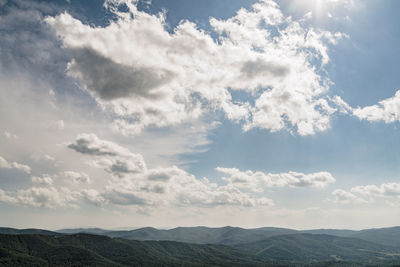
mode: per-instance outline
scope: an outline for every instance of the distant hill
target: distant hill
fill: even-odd
[[[358,231],[342,229],[315,229],[311,230],[307,230],[299,231],[300,233],[319,234],[323,234],[336,236],[343,237],[350,237],[357,233]]]
[[[354,238],[341,237],[317,234],[293,234],[287,235],[275,236],[262,241],[245,244],[236,245],[235,247],[242,250],[245,250],[263,258],[276,261],[283,263],[296,263],[300,262],[305,264],[330,261],[339,262],[343,261],[346,262],[369,264],[373,265],[378,264],[400,263],[400,248],[388,247],[367,241]]]
[[[219,245],[200,245],[167,241],[140,241],[117,239],[104,236],[84,234],[55,236],[33,235],[0,235],[0,266],[260,266],[266,263],[273,266],[273,263],[253,255],[230,247]]]
[[[400,227],[368,229],[358,231],[342,229],[326,229],[296,230],[284,228],[266,227],[252,229],[248,229],[226,226],[227,227],[213,228],[200,226],[198,227],[179,227],[167,230],[162,230],[150,227],[147,227],[133,230],[115,231],[107,230],[99,228],[86,228],[64,229],[53,231],[38,229],[19,229],[0,227],[0,234],[29,234],[58,235],[84,233],[109,236],[126,239],[143,241],[147,240],[162,241],[173,241],[197,244],[215,244],[232,245],[255,242],[264,240],[270,237],[284,235],[305,233],[310,234],[323,234],[341,237],[351,237],[360,239],[387,246],[400,247]]]
[[[245,229],[237,227],[228,227],[215,228],[201,227],[180,227],[168,230],[160,230],[150,227],[127,231],[115,231],[103,233],[104,234],[111,237],[116,237],[134,240],[165,240],[183,242],[201,244],[220,244],[229,245],[262,240],[272,236],[296,233],[298,231],[289,229],[268,227],[255,229]]]
[[[363,230],[356,232],[352,235],[350,236],[357,238],[381,244],[383,245],[400,247],[400,227],[392,227],[388,228],[384,228],[370,229]]]
[[[71,234],[84,233],[101,235],[105,233],[110,232],[110,230],[107,230],[99,228],[72,228],[70,229],[61,229],[56,231],[57,233],[66,234]]]
[[[20,235],[32,234],[51,235],[61,235],[61,234],[56,232],[45,230],[32,228],[26,229],[19,229],[4,227],[0,227],[0,234]]]

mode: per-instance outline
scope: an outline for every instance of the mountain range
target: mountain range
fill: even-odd
[[[259,241],[273,236],[308,233],[309,234],[322,234],[343,237],[349,237],[356,238],[388,246],[400,246],[400,227],[380,228],[360,230],[359,231],[342,229],[324,229],[302,230],[297,230],[285,228],[267,227],[248,229],[237,227],[225,226],[227,227],[213,228],[200,226],[198,227],[179,227],[167,230],[158,229],[150,227],[141,228],[132,230],[116,231],[106,230],[98,228],[89,228],[61,229],[54,232],[58,234],[71,234],[80,233],[99,234],[108,236],[134,240],[159,240],[183,242],[199,244],[217,244],[232,245],[242,243]],[[1,227],[0,233],[4,233]]]
[[[306,230],[302,231],[284,228],[267,227],[252,229],[247,229],[227,226],[219,228],[197,227],[180,227],[168,230],[162,230],[149,227],[124,231],[113,231],[97,228],[88,228],[66,229],[52,231],[37,229],[26,229],[0,228],[0,266],[267,266],[377,266],[391,266],[400,264],[400,227],[369,229],[359,231],[349,230],[324,229]]]

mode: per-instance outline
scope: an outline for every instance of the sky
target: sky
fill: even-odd
[[[144,0],[66,1],[0,0],[0,225],[19,228],[33,227],[51,229],[86,227],[119,228],[197,226],[219,227],[228,225],[249,228],[270,226],[300,229],[323,228],[363,229],[398,225],[400,218],[400,145],[399,132],[400,110],[400,77],[398,73],[400,31],[398,13],[400,2],[393,0],[203,0]]]

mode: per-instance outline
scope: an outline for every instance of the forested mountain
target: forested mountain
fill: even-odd
[[[391,227],[389,228],[384,228],[368,229],[359,231],[353,234],[352,237],[354,237],[365,240],[385,245],[392,246],[396,246],[400,247],[400,227]]]
[[[265,239],[272,236],[286,234],[296,233],[296,231],[294,230],[282,228],[271,228],[247,229],[236,227],[228,227],[215,228],[201,227],[180,227],[168,230],[160,230],[148,227],[129,231],[113,231],[104,233],[106,236],[117,237],[136,240],[164,240],[203,244],[221,244],[230,245],[240,243],[251,242]]]
[[[250,253],[226,246],[218,245],[201,245],[175,242],[171,241],[140,241],[112,238],[104,236],[83,234],[61,236],[29,235],[0,235],[0,265],[5,266],[183,266],[233,266],[237,265],[244,266],[255,266],[267,263],[273,263],[260,258]]]
[[[299,262],[303,263],[324,262],[333,260],[338,261],[363,263],[364,264],[381,264],[389,262],[400,262],[400,249],[398,248],[384,246],[367,241],[354,238],[341,237],[319,234],[293,234],[287,235],[275,236],[261,241],[237,245],[236,248],[244,250],[266,259],[277,261],[283,263],[294,263]]]
[[[296,230],[285,228],[267,227],[251,229],[247,229],[227,226],[218,228],[200,227],[179,227],[167,230],[162,230],[150,227],[141,228],[133,230],[116,231],[112,231],[96,228],[88,228],[66,229],[55,231],[58,233],[70,234],[79,233],[84,233],[99,234],[108,236],[134,240],[163,240],[183,242],[199,244],[219,244],[232,245],[242,243],[259,241],[274,236],[293,234],[298,233],[323,234],[341,237],[352,237],[388,246],[400,246],[400,227],[368,229],[358,231],[342,229],[323,229],[301,230]],[[36,233],[32,231],[37,229],[18,230],[14,229],[15,233],[23,233],[23,231],[28,231],[25,233]],[[0,233],[14,233],[10,230],[5,232],[1,229],[13,229],[11,228],[0,228]],[[46,231],[44,230],[36,230],[39,231]]]
[[[0,234],[20,235],[31,234],[50,235],[62,235],[62,234],[57,232],[40,229],[31,228],[27,229],[19,229],[4,227],[0,227]]]
[[[24,229],[0,228],[0,266],[183,266],[304,266],[352,266],[373,265],[388,266],[400,264],[400,247],[399,243],[400,227],[362,230],[362,231],[323,229],[300,231],[283,228],[268,227],[253,229],[246,229],[235,227],[210,228],[204,227],[180,227],[168,230],[160,230],[148,227],[129,231],[112,231],[95,228],[66,229],[55,232],[38,229]]]

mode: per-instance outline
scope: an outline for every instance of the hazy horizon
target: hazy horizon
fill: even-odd
[[[254,228],[269,226],[296,229],[364,229],[396,226],[400,220],[400,76],[398,72],[400,37],[399,1],[355,0],[108,0],[102,1],[0,0],[0,215],[0,227],[62,229],[90,225],[105,229],[151,227],[160,228],[203,225],[210,227],[232,226]]]
[[[356,231],[376,229],[387,229],[400,227],[399,225],[388,226],[382,227],[362,228],[358,229],[354,228],[326,228],[322,227],[312,228],[299,228],[285,227],[273,226],[249,227],[244,227],[228,225],[218,226],[192,225],[194,226],[183,226],[161,227],[148,226],[134,227],[124,227],[108,228],[104,228],[96,226],[82,226],[72,227],[50,228],[32,227],[26,228],[22,228],[7,226],[0,226],[0,228],[10,228],[22,230],[27,229],[36,229],[52,231],[73,230],[81,229],[85,230],[92,229],[99,229],[107,231],[130,231],[143,229],[148,228],[153,228],[159,230],[170,230],[178,228],[196,228],[201,227],[213,229],[225,228],[226,227],[239,228],[247,230],[265,228],[288,229],[298,231],[321,230],[343,230]]]

